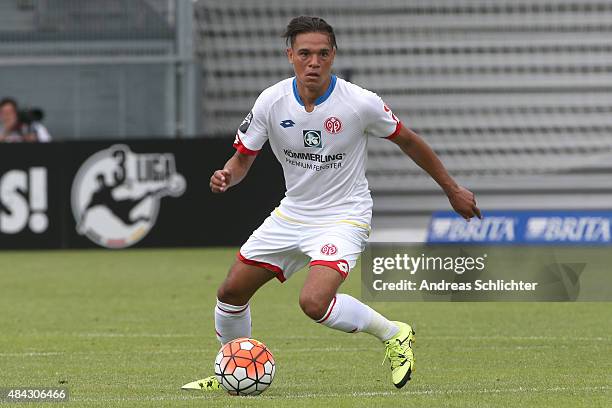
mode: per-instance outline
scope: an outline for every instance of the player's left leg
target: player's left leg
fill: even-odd
[[[399,388],[403,387],[410,378],[414,368],[414,356],[412,350],[414,339],[414,332],[410,325],[400,322],[392,322],[373,309],[349,295],[336,292],[355,264],[367,241],[368,231],[352,225],[340,224],[335,226],[319,229],[315,228],[308,231],[302,245],[305,251],[311,258],[309,274],[300,294],[300,305],[305,313],[315,321],[333,329],[349,333],[364,332],[373,335],[384,343],[386,349],[385,358],[391,362],[392,383]]]
[[[329,266],[317,265],[312,265],[307,278],[300,293],[300,305],[305,314],[317,322],[331,328],[348,333],[364,332],[373,335],[383,342],[392,338],[400,331],[398,326],[368,306],[351,296],[346,294],[336,293],[345,278],[338,271]]]
[[[412,349],[412,344],[415,339],[413,330],[410,325],[402,322],[392,322],[373,309],[351,296],[346,294],[336,293],[345,277],[330,266],[312,265],[300,295],[300,305],[305,314],[317,322],[331,328],[348,333],[364,332],[375,336],[385,344],[385,359],[389,359],[391,366],[393,384],[398,388],[402,387],[409,381],[414,370],[414,357]]]

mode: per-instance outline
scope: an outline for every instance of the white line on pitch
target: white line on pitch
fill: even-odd
[[[561,340],[568,341],[612,341],[611,337],[596,337],[549,336],[473,336],[468,335],[464,336],[418,336],[417,339],[430,340],[499,340],[537,341],[541,340],[546,341],[557,341]],[[206,336],[201,334],[187,334],[165,333],[124,333],[102,332],[96,333],[75,333],[71,335],[82,337],[107,337],[111,338],[115,337],[122,338],[189,338],[194,337],[198,338]],[[266,336],[271,339],[284,339],[289,340],[293,339],[306,340],[330,340],[330,337],[322,336]]]
[[[22,353],[16,352],[8,352],[6,353],[0,353],[0,357],[29,357],[50,356],[54,356],[63,354],[63,352],[20,352]]]
[[[534,388],[523,387],[503,389],[490,388],[473,390],[459,389],[437,390],[433,389],[408,391],[408,390],[368,392],[326,393],[311,393],[280,395],[263,395],[247,399],[253,401],[260,399],[299,399],[322,398],[341,398],[349,396],[358,397],[396,396],[411,395],[438,395],[469,394],[473,393],[480,394],[528,393],[552,393],[575,392],[583,392],[606,391],[612,389],[612,387],[606,386],[599,386],[595,387],[570,387]],[[210,397],[217,398],[221,396],[217,394],[215,395],[206,394],[208,395],[180,396],[176,395],[168,396],[136,397],[98,398],[81,398],[77,397],[71,398],[72,401],[87,402],[114,401],[174,401],[199,399],[208,400]]]
[[[577,341],[604,342],[612,342],[612,337],[602,337],[596,336],[592,337],[552,336],[472,336],[468,335],[464,336],[417,336],[417,339],[425,342],[440,341],[528,341],[559,342],[564,341],[568,342]],[[94,338],[200,338],[208,337],[202,334],[149,333],[127,333],[99,332],[97,333],[74,333],[68,334],[68,336]],[[334,341],[332,337],[322,336],[312,336],[308,337],[298,336],[266,336],[266,338],[259,338],[264,341],[274,339],[307,341],[311,340]],[[360,341],[360,337],[350,336],[352,337],[344,339],[347,341]],[[50,337],[59,336],[59,337],[67,335],[63,333],[54,334],[50,333],[45,335]],[[290,351],[308,351],[308,349],[293,349],[289,348]],[[338,350],[346,350],[346,348],[338,348]],[[27,334],[22,337],[29,337]]]

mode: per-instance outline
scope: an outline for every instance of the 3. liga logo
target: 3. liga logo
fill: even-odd
[[[321,249],[321,253],[324,255],[335,255],[337,252],[337,247],[333,244],[325,244]]]
[[[330,117],[326,119],[324,123],[324,127],[328,133],[332,134],[336,134],[340,132],[342,129],[342,123],[339,118],[335,117]]]
[[[115,145],[107,149],[97,152],[87,159],[79,170],[73,183],[71,201],[77,232],[86,236],[98,245],[109,248],[124,248],[133,245],[145,237],[155,224],[159,209],[161,198],[166,196],[179,197],[186,189],[186,180],[176,171],[174,155],[169,153],[155,153],[135,154],[125,145]]]

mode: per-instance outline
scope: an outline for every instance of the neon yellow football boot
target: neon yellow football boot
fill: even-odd
[[[402,388],[411,378],[412,373],[415,371],[415,362],[412,346],[415,341],[415,333],[411,326],[402,322],[393,322],[401,328],[397,335],[385,342],[386,349],[385,360],[388,359],[390,362],[392,374],[392,381],[396,388]]]
[[[203,379],[191,382],[186,384],[181,387],[181,389],[186,390],[213,391],[216,391],[221,389],[220,383],[217,379],[216,375],[212,375]]]

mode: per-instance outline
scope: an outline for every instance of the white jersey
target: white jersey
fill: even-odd
[[[401,124],[378,95],[332,75],[330,85],[326,92],[315,101],[315,109],[311,112],[307,112],[297,90],[295,78],[286,79],[264,90],[257,99],[251,111],[240,126],[233,146],[241,153],[255,155],[268,139],[276,157],[282,165],[286,186],[286,193],[277,211],[279,215],[302,222],[315,224],[333,221],[348,221],[370,225],[373,203],[365,175],[367,156],[367,136],[391,138],[398,134]]]

